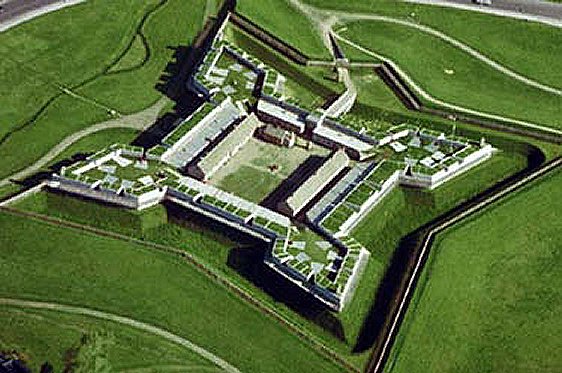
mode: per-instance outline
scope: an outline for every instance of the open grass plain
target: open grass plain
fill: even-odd
[[[331,2],[305,1],[324,12],[326,18],[332,11],[335,16],[348,17],[345,24],[336,26],[335,30],[345,37],[370,50],[393,60],[430,94],[447,102],[496,114],[537,123],[555,128],[560,128],[558,111],[554,109],[561,106],[562,96],[542,91],[524,84],[488,66],[444,41],[416,29],[411,26],[392,24],[388,22],[363,20],[354,23],[352,16],[384,16],[415,25],[428,26],[467,45],[518,74],[559,90],[562,84],[558,71],[561,67],[560,59],[555,57],[560,54],[560,43],[556,42],[562,34],[561,29],[531,22],[523,22],[507,18],[432,6],[385,1]],[[344,51],[351,60],[373,60],[357,49],[345,46]],[[523,101],[527,102],[526,111],[513,107],[511,103]],[[432,77],[423,77],[423,70],[430,73]],[[477,29],[485,32],[473,32]],[[459,91],[465,89],[464,94]]]
[[[109,341],[108,360],[112,368],[118,371],[133,371],[145,367],[150,367],[156,371],[160,366],[165,369],[175,367],[179,369],[194,370],[214,369],[214,365],[194,353],[162,338],[130,327],[107,321],[99,320],[95,318],[52,311],[6,306],[0,306],[0,318],[4,321],[0,327],[0,345],[7,346],[18,351],[26,357],[29,367],[38,372],[40,367],[45,361],[52,365],[55,371],[63,371],[72,360],[73,351],[78,349],[84,336],[95,332],[107,334]]]
[[[294,8],[285,0],[240,0],[236,10],[263,27],[268,31],[302,51],[306,55],[314,59],[322,59],[331,60],[331,53],[326,48],[314,27],[302,13],[296,12]],[[291,27],[287,27],[289,22]]]
[[[272,291],[266,283],[250,275],[248,271],[259,271],[255,264],[246,268],[238,264],[246,258],[257,258],[263,249],[253,242],[238,237],[233,242],[224,238],[224,232],[198,217],[188,215],[180,209],[158,206],[141,213],[131,212],[109,206],[102,206],[95,202],[88,202],[62,195],[44,192],[30,197],[20,203],[17,208],[103,229],[152,242],[185,250],[207,265],[218,270],[231,281],[242,287],[308,333],[316,336],[359,368],[363,366],[368,355],[368,350],[352,352],[375,297],[378,283],[384,274],[391,256],[401,237],[500,180],[526,167],[528,159],[515,153],[500,153],[491,160],[433,192],[397,189],[369,214],[363,223],[352,234],[371,251],[371,258],[352,302],[341,314],[332,316],[326,312],[306,310],[297,304],[284,304],[278,294]],[[245,191],[254,197],[257,190]],[[241,185],[234,179],[234,186]],[[295,292],[286,288],[286,292]]]
[[[488,372],[526,372],[530,371],[551,372],[558,371],[562,363],[556,347],[560,345],[560,329],[559,316],[562,309],[561,257],[560,244],[562,225],[560,218],[562,172],[559,172],[539,181],[469,220],[441,234],[432,252],[396,343],[386,372],[426,372],[430,371],[449,372],[469,371]]]
[[[0,34],[0,54],[5,62],[1,66],[0,79],[5,80],[0,86],[0,97],[3,103],[0,114],[0,155],[6,160],[0,167],[0,177],[5,177],[33,162],[68,135],[85,127],[109,118],[108,109],[123,113],[137,112],[156,102],[163,95],[154,88],[174,53],[174,49],[189,44],[201,27],[205,1],[199,0],[186,3],[178,0],[141,2],[96,0],[50,14]],[[140,64],[116,71],[110,70],[123,59],[137,59],[139,54],[138,34],[144,35],[148,47],[147,53]],[[176,17],[185,11],[190,17]],[[130,52],[136,56],[127,57]]]
[[[562,128],[559,109],[562,105],[562,96],[540,90],[517,81],[510,77],[471,57],[464,52],[439,39],[404,26],[381,22],[362,21],[349,24],[342,34],[360,45],[392,59],[425,90],[438,99],[472,109],[536,123],[555,128]],[[528,102],[521,106],[520,102]]]
[[[67,135],[109,117],[108,108],[122,114],[143,110],[163,96],[154,88],[177,47],[189,45],[215,2],[174,0],[141,2],[97,0],[45,16],[0,35],[0,56],[7,58],[0,68],[0,114],[0,179],[32,163]],[[160,326],[199,344],[245,372],[341,371],[340,367],[330,362],[270,317],[265,316],[182,260],[141,246],[0,213],[0,282],[8,284],[0,290],[0,296],[58,302],[104,310]],[[545,235],[560,239],[556,224],[530,228],[527,221],[541,221],[540,214],[553,215],[552,203],[546,203],[538,197],[554,195],[561,180],[557,175],[445,235],[439,243],[395,349],[389,372],[441,371],[503,371],[526,366],[510,358],[527,344],[536,350],[543,339],[548,342],[543,361],[533,360],[531,367],[548,372],[560,362],[547,358],[554,343],[546,321],[531,327],[524,310],[538,310],[539,300],[532,299],[519,304],[504,295],[522,296],[519,289],[505,288],[514,284],[552,298],[548,285],[537,275],[543,267],[527,265],[526,258],[540,260],[557,254],[552,242],[541,242],[536,253],[521,243]],[[376,293],[378,284],[401,237],[529,164],[522,138],[478,129],[459,123],[456,130],[476,140],[483,136],[500,144],[500,152],[489,161],[432,192],[404,189],[394,190],[352,233],[371,253],[371,258],[351,304],[339,315],[294,301],[282,302],[273,288],[256,279],[256,269],[246,265],[264,249],[239,237],[227,238],[219,228],[170,206],[157,206],[141,214],[45,191],[30,197],[14,207],[114,232],[145,241],[183,249],[315,339],[320,341],[358,369],[363,369],[370,350],[354,350]],[[560,99],[513,81],[450,46],[400,26],[374,22],[349,23],[341,34],[395,60],[432,94],[447,100],[560,128]],[[373,12],[420,22],[450,34],[523,75],[560,88],[559,29],[447,9],[446,23],[441,9],[386,1],[345,2],[306,0],[312,5],[346,11]],[[26,350],[35,366],[45,360],[53,362],[88,328],[112,330],[119,345],[135,338],[139,351],[151,350],[138,361],[147,361],[168,343],[129,329],[80,317],[0,307],[0,317],[15,321],[0,328],[0,349],[9,345]],[[330,59],[315,27],[285,0],[239,0],[238,11],[314,59]],[[344,87],[330,78],[330,68],[297,66],[240,31],[227,28],[227,38],[285,74],[289,91],[307,107],[316,107]],[[450,122],[408,112],[370,69],[352,69],[352,76],[359,90],[359,103],[351,113],[377,127],[405,122],[418,123],[449,131]],[[219,181],[243,197],[259,201],[283,179],[257,170],[261,159]],[[138,133],[131,129],[111,129],[86,137],[65,150],[54,162],[114,143],[132,141]],[[171,364],[209,364],[173,345],[165,357]],[[16,331],[39,325],[50,339],[62,341],[51,349],[40,345],[38,332],[23,339]],[[124,347],[111,356],[117,367],[132,370],[135,354]],[[551,158],[560,154],[560,146],[528,140]],[[446,285],[452,277],[459,289],[450,300]],[[475,249],[493,242],[498,246],[468,257]],[[492,309],[481,329],[472,321]],[[347,47],[351,58],[364,61],[365,55]],[[438,341],[434,331],[446,330],[455,332]],[[522,285],[511,271],[534,279]],[[533,338],[515,333],[523,323]],[[12,91],[2,88],[15,79],[21,83]],[[468,295],[473,295],[474,308],[464,309]],[[512,229],[517,231],[512,240],[499,242]],[[248,180],[264,179],[257,191]],[[526,221],[520,212],[528,209],[534,218]],[[490,359],[474,359],[478,351],[484,351]],[[460,328],[468,325],[471,335],[462,335]],[[474,240],[482,230],[489,239]],[[457,347],[472,336],[472,342],[461,348]],[[54,34],[66,36],[54,44]],[[99,26],[104,32],[90,37]],[[434,318],[434,305],[442,317]],[[453,315],[452,309],[458,309],[462,317]],[[502,331],[490,332],[501,323]],[[483,33],[475,33],[471,21]],[[293,295],[295,289],[280,288]],[[458,268],[467,259],[470,266]],[[12,192],[10,185],[0,193]],[[504,296],[499,304],[491,300]],[[442,356],[450,357],[447,367]],[[454,75],[443,72],[452,67]]]
[[[99,236],[2,213],[0,217],[1,235],[2,258],[0,262],[2,287],[0,297],[19,298],[81,306],[130,317],[149,324],[160,326],[197,344],[219,356],[242,371],[289,372],[301,369],[335,372],[341,370],[302,342],[282,326],[231,294],[222,287],[182,260],[140,245]],[[50,332],[57,333],[57,327]]]

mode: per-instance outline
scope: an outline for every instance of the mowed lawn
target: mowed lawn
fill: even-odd
[[[475,110],[540,124],[555,128],[562,128],[562,120],[560,116],[560,107],[562,107],[562,96],[540,90],[529,86],[501,73],[457,48],[439,39],[409,27],[383,22],[363,21],[348,24],[346,29],[341,35],[372,51],[380,54],[393,60],[420,86],[432,96],[447,102]]]
[[[0,157],[5,160],[0,167],[0,178],[6,177],[32,163],[67,136],[88,126],[109,119],[107,107],[122,113],[133,113],[148,107],[163,96],[155,87],[169,62],[173,60],[174,48],[189,45],[201,27],[205,8],[205,0],[184,1],[172,0],[163,3],[156,0],[139,1],[129,0],[119,1],[95,0],[55,12],[21,25],[0,35],[0,100],[4,103],[0,109]],[[148,51],[138,40],[141,32],[148,42]],[[64,94],[62,87],[68,88],[83,98]]]
[[[392,193],[375,208],[352,235],[372,252],[367,268],[351,302],[342,313],[334,316],[345,334],[345,341],[338,340],[329,332],[276,300],[252,283],[228,264],[233,248],[243,248],[249,252],[259,249],[249,242],[238,243],[227,240],[224,231],[215,226],[208,229],[202,228],[197,217],[185,218],[185,212],[167,210],[168,219],[162,206],[138,213],[52,193],[41,193],[27,198],[16,206],[20,209],[37,212],[70,221],[93,226],[131,236],[150,242],[154,242],[186,250],[198,259],[224,275],[273,309],[282,314],[307,333],[314,335],[358,367],[362,367],[369,354],[368,348],[356,354],[351,352],[375,297],[377,285],[383,275],[392,254],[401,237],[478,192],[522,168],[527,164],[524,156],[501,152],[490,160],[432,192],[401,188]]]
[[[282,40],[298,49],[310,58],[317,59],[331,59],[331,53],[324,45],[321,39],[319,32],[309,20],[286,0],[239,0],[236,10],[269,32],[273,34]]]
[[[558,73],[562,68],[562,61],[559,57],[562,53],[562,45],[559,41],[562,37],[562,29],[534,22],[529,22],[486,14],[443,7],[384,0],[357,0],[351,1],[327,0],[301,0],[306,3],[316,7],[353,12],[385,15],[407,20],[429,26],[438,30],[469,45],[487,56],[520,73],[539,82],[557,87],[562,87],[562,75]]]
[[[47,361],[53,366],[55,372],[62,372],[64,368],[64,357],[69,351],[78,347],[82,336],[94,332],[106,333],[111,344],[108,348],[108,360],[112,368],[116,371],[122,371],[144,367],[180,367],[186,370],[213,369],[215,365],[191,351],[155,335],[119,324],[89,317],[59,312],[0,305],[0,351],[16,351],[25,357],[27,366],[35,372],[39,372],[40,366]]]
[[[245,372],[336,372],[340,369],[326,360],[269,317],[262,314],[178,258],[148,249],[139,245],[96,236],[2,213],[0,217],[0,268],[0,296],[64,303],[92,308],[129,317],[167,329],[202,346]]]
[[[384,275],[400,239],[420,226],[429,222],[464,201],[525,167],[527,161],[524,157],[506,153],[499,153],[484,163],[444,184],[433,191],[399,187],[390,192],[361,222],[352,232],[352,236],[364,245],[371,253],[367,267],[360,283],[356,290],[353,301],[341,316],[346,329],[350,332],[350,339],[354,341],[375,298],[376,288],[373,284],[378,284]]]
[[[237,171],[226,176],[222,179],[218,185],[218,187],[235,195],[255,203],[259,203],[277,187],[283,180],[280,176],[250,166],[244,165],[239,167]]]
[[[562,173],[558,171],[459,226],[444,233],[435,245],[399,335],[386,371],[394,373],[437,372],[559,372],[562,365],[560,346],[562,342],[562,327],[560,321],[562,310],[562,262],[561,258],[562,224],[560,213],[562,209]]]
[[[292,174],[310,157],[326,156],[330,153],[328,149],[315,145],[308,150],[298,145],[290,148],[269,143],[253,137],[234,157],[211,178],[211,183],[226,191],[243,198],[256,203],[260,202],[271,193],[287,178]]]

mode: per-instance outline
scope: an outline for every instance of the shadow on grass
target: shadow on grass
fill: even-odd
[[[324,157],[313,155],[309,157],[302,163],[269,194],[260,204],[261,206],[277,211],[279,202],[284,201],[300,187],[304,181],[308,179],[321,165],[324,159]]]
[[[253,247],[240,247],[232,249],[229,253],[228,262],[228,266],[234,269],[241,275],[250,281],[257,287],[271,297],[277,303],[281,303],[311,322],[316,324],[339,340],[345,341],[345,333],[342,325],[339,319],[321,302],[267,266],[263,261],[265,254],[265,248],[263,244],[262,245]]]
[[[311,322],[319,326],[338,339],[344,341],[345,336],[342,324],[325,305],[268,267],[263,261],[267,248],[267,243],[252,237],[237,230],[221,224],[202,215],[191,212],[172,204],[166,204],[170,223],[178,224],[190,230],[198,230],[205,233],[210,237],[221,240],[233,246],[228,253],[226,265],[253,284],[257,289],[251,293],[264,292],[276,303],[281,303]]]
[[[204,58],[228,13],[236,7],[236,0],[225,0],[217,16],[213,18],[209,18],[201,31],[192,41],[190,45],[168,46],[168,48],[174,51],[172,59],[165,68],[154,88],[173,101],[174,105],[171,111],[162,116],[149,128],[133,141],[133,145],[149,148],[158,144],[162,139],[200,106],[202,105],[205,99],[188,88],[190,79]]]
[[[506,178],[449,210],[430,220],[417,229],[409,233],[401,238],[393,254],[385,274],[376,291],[375,300],[362,326],[357,340],[353,349],[353,353],[361,353],[375,346],[375,350],[379,349],[388,332],[391,321],[404,290],[404,286],[412,272],[417,259],[420,254],[421,246],[428,231],[462,212],[481,201],[498,192],[510,184],[521,179],[535,170],[545,162],[545,157],[540,149],[532,145],[520,142],[516,147],[518,152],[526,156],[528,165],[522,170]],[[409,189],[406,195],[408,202],[433,206],[434,202],[431,196],[428,196],[426,192],[413,189]],[[425,256],[423,263],[429,258]]]

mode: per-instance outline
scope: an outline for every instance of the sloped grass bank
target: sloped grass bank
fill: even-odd
[[[407,372],[509,371],[514,373],[531,371],[556,372],[562,363],[556,347],[560,344],[559,323],[562,296],[560,244],[562,228],[560,217],[562,173],[558,172],[538,181],[523,190],[440,235],[433,249],[392,352],[386,372]]]
[[[207,349],[243,371],[278,372],[293,372],[297,370],[335,372],[342,371],[315,352],[282,326],[231,294],[178,257],[151,250],[143,246],[73,230],[7,214],[0,213],[0,229],[6,233],[0,236],[0,280],[3,284],[0,296],[22,298],[83,306],[123,315],[167,329]]]

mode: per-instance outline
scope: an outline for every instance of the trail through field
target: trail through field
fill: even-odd
[[[512,78],[532,87],[560,96],[562,96],[562,89],[546,85],[524,76],[493,60],[475,49],[444,33],[427,26],[404,20],[391,17],[373,14],[337,13],[337,18],[342,21],[346,21],[365,20],[391,23],[415,29],[422,32],[438,38],[470,55],[498,71]]]
[[[290,331],[298,338],[319,353],[349,371],[360,373],[357,369],[320,340],[281,314],[267,302],[255,297],[245,289],[237,285],[219,273],[210,268],[184,249],[163,245],[155,242],[143,240],[133,237],[82,224],[64,220],[32,212],[0,206],[1,211],[7,213],[36,220],[48,225],[70,229],[102,237],[114,239],[129,243],[133,243],[155,251],[173,255],[181,258],[198,270],[210,280],[228,289],[236,296],[263,314],[271,318]],[[181,201],[175,201],[181,205]],[[0,306],[2,302],[0,297]]]
[[[561,135],[562,131],[533,123],[503,116],[484,112],[449,103],[432,96],[424,90],[389,58],[366,48],[334,32],[333,29],[336,24],[359,20],[380,21],[398,24],[435,36],[486,64],[495,70],[519,82],[555,95],[562,96],[562,90],[557,88],[546,85],[526,77],[491,59],[475,49],[444,33],[426,26],[395,18],[374,14],[343,12],[317,8],[303,3],[299,0],[288,0],[292,5],[306,16],[316,27],[322,35],[323,40],[329,40],[329,35],[379,60],[389,62],[415,91],[428,101],[454,110],[495,120],[510,122],[525,127]]]
[[[418,94],[428,101],[441,106],[454,110],[486,118],[513,123],[521,126],[559,135],[562,135],[562,131],[537,124],[503,116],[484,112],[477,110],[471,109],[443,101],[432,96],[421,87],[395,63],[387,57],[372,51],[339,35],[335,34],[335,38],[365,53],[390,64]]]
[[[37,17],[70,6],[85,2],[85,0],[53,0],[25,1],[6,1],[2,3],[4,9],[0,13],[0,33],[13,27]]]
[[[152,373],[157,371],[160,372],[192,372],[190,371],[199,372],[215,372],[219,369],[215,367],[209,367],[198,365],[165,365],[159,364],[152,366],[145,366],[137,368],[122,369],[118,373]]]
[[[82,130],[69,135],[33,164],[26,168],[1,180],[0,181],[0,187],[8,185],[11,180],[20,180],[33,174],[39,171],[66,149],[73,144],[83,138],[94,133],[108,129],[125,128],[137,129],[142,131],[154,123],[163,107],[166,105],[166,99],[162,98],[153,105],[142,111],[128,115],[95,124]]]
[[[222,359],[210,352],[188,340],[161,328],[136,320],[126,317],[92,309],[53,303],[32,301],[10,298],[0,298],[0,305],[22,308],[26,308],[48,310],[77,315],[88,316],[117,323],[143,331],[163,338],[171,342],[186,348],[218,366],[227,372],[236,373],[241,373],[238,369]]]
[[[556,27],[562,27],[562,12],[560,11],[562,5],[551,2],[535,0],[496,0],[489,6],[480,6],[475,4],[465,3],[459,3],[458,0],[404,0],[406,2],[446,7],[448,7],[493,15],[523,20],[537,22]]]

